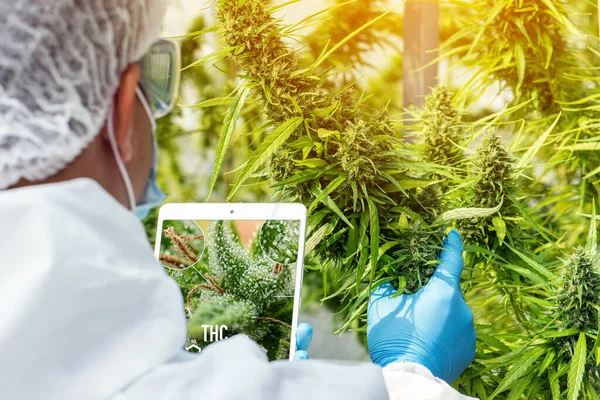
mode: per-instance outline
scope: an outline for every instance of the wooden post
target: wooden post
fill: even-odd
[[[438,48],[440,43],[439,14],[439,4],[435,2],[418,2],[414,0],[410,0],[405,4],[404,23],[404,107],[410,108],[415,107],[420,108],[424,103],[424,97],[430,93],[431,87],[435,86],[437,82],[438,69],[437,64],[420,71],[414,71],[430,62],[437,57],[437,52],[429,52]]]

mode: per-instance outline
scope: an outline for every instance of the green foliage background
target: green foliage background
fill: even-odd
[[[454,385],[461,392],[484,399],[597,399],[600,388],[599,306],[600,301],[596,227],[597,199],[600,189],[600,60],[596,3],[585,0],[449,0],[441,5],[441,62],[448,66],[448,80],[434,89],[422,110],[402,110],[402,10],[378,0],[339,1],[296,25],[286,25],[276,18],[282,7],[260,0],[215,0],[216,25],[208,27],[200,17],[184,42],[184,82],[196,98],[160,123],[161,185],[171,194],[170,201],[247,201],[299,201],[309,207],[307,278],[311,298],[340,313],[339,329],[364,333],[367,297],[375,285],[389,281],[408,294],[425,285],[436,264],[442,238],[449,228],[459,229],[465,241],[466,264],[463,288],[476,317],[478,340],[476,361]],[[183,169],[184,149],[215,161],[208,172]],[[385,65],[369,66],[370,51],[381,46],[390,54]],[[191,110],[198,128],[190,132],[181,127],[180,115]],[[507,99],[499,110],[491,108],[489,98]],[[368,67],[377,73],[359,79]],[[213,47],[208,52],[198,53],[210,43]],[[152,215],[147,222],[152,237]]]

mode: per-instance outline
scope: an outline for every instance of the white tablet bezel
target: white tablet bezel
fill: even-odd
[[[296,334],[301,303],[301,297],[304,263],[304,256],[306,236],[307,208],[303,205],[298,203],[170,203],[162,206],[159,211],[157,226],[155,248],[155,257],[159,259],[162,226],[165,220],[201,220],[205,221],[226,220],[300,220],[300,228],[297,265],[292,322],[292,328],[290,344],[290,361],[293,360],[296,349]]]

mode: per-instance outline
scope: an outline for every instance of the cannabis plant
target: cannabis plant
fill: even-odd
[[[368,27],[363,26],[329,49],[325,49],[322,56],[306,67],[301,66],[294,53],[286,46],[280,24],[271,14],[273,10],[258,1],[233,2],[220,0],[216,5],[219,33],[229,53],[223,53],[244,71],[244,84],[235,97],[241,101],[249,94],[263,100],[271,131],[244,167],[232,194],[266,162],[267,167],[261,176],[272,181],[277,196],[289,201],[300,201],[307,205],[310,213],[308,249],[313,250],[327,269],[333,268],[341,272],[344,283],[338,290],[346,296],[359,296],[360,301],[347,300],[351,320],[357,318],[366,309],[366,299],[372,284],[391,279],[403,290],[414,291],[426,283],[434,268],[443,232],[442,225],[432,225],[437,215],[441,214],[438,189],[427,187],[434,184],[432,170],[441,171],[445,166],[426,167],[403,146],[391,119],[384,110],[374,110],[363,106],[361,99],[354,96],[351,84],[338,89],[326,90],[327,72],[321,65],[327,57]],[[386,14],[370,21],[367,25],[374,24]]]
[[[596,219],[593,215],[586,247],[575,248],[557,265],[553,262],[538,266],[557,271],[549,291],[550,295],[544,303],[543,310],[532,321],[533,329],[516,334],[489,336],[485,334],[479,336],[479,359],[469,371],[464,374],[459,385],[464,391],[485,398],[570,399],[598,399],[600,353],[598,352],[599,308],[600,301],[598,297],[600,272],[596,252]]]
[[[288,49],[282,37],[282,29],[270,13],[274,10],[257,1],[235,2],[222,1],[216,3],[219,30],[227,50],[218,55],[228,57],[245,72],[244,83],[236,93],[234,103],[241,103],[250,95],[264,101],[267,120],[264,130],[271,130],[244,167],[231,193],[236,192],[244,181],[253,176],[272,181],[276,196],[286,200],[304,202],[309,210],[309,233],[308,248],[321,260],[323,273],[335,269],[341,284],[334,288],[347,316],[346,326],[364,313],[369,292],[374,284],[390,280],[403,292],[413,293],[425,284],[435,268],[444,230],[451,220],[470,217],[484,217],[500,212],[506,187],[475,183],[475,201],[466,210],[463,206],[452,212],[458,199],[441,194],[450,187],[467,185],[457,172],[462,156],[458,113],[450,103],[447,91],[442,87],[431,97],[421,119],[427,152],[421,156],[403,141],[385,110],[372,111],[354,96],[351,85],[338,89],[325,90],[326,73],[319,68],[324,56],[303,68],[292,51]],[[487,174],[480,179],[493,182],[502,171],[489,173],[485,164],[501,146],[479,156],[483,159],[480,169]],[[502,238],[506,233],[500,224],[504,222],[500,215],[486,228],[480,220],[470,231],[498,229]],[[343,42],[322,53],[327,56],[342,46]],[[224,136],[220,148],[225,149],[228,138]],[[490,138],[487,148],[499,145]],[[524,158],[525,164],[534,154],[530,151]],[[512,179],[517,175],[509,171],[506,179]],[[238,118],[232,113],[227,121],[234,121]],[[263,173],[256,172],[266,163]],[[539,149],[541,142],[532,148]]]
[[[167,226],[164,230],[164,239],[161,243],[160,260],[179,284],[186,302],[185,307],[188,318],[188,342],[202,347],[214,341],[206,331],[207,326],[227,326],[227,337],[239,333],[245,333],[267,350],[270,359],[286,358],[289,353],[295,272],[294,264],[297,257],[297,251],[292,238],[296,237],[297,242],[299,226],[297,222],[269,221],[262,226],[258,235],[248,248],[242,243],[233,223],[226,221],[217,221],[210,224],[206,236],[197,234],[197,224],[192,221],[167,221]]]
[[[600,194],[594,179],[600,171],[597,142],[597,128],[600,123],[598,108],[599,89],[597,77],[600,65],[600,54],[597,49],[597,6],[587,1],[534,0],[504,1],[478,1],[468,5],[460,2],[452,2],[448,10],[463,27],[451,36],[442,46],[444,51],[441,57],[467,67],[473,74],[459,94],[462,102],[466,102],[468,98],[477,99],[495,82],[511,97],[513,104],[522,104],[518,116],[532,122],[525,125],[521,139],[532,142],[560,113],[562,117],[554,133],[555,146],[543,150],[546,162],[553,167],[536,177],[538,187],[548,183],[549,178],[555,180],[550,188],[546,187],[547,197],[544,201],[549,222],[569,231],[577,230],[576,238],[585,233],[585,229],[572,223],[580,212],[590,213],[591,200]],[[582,179],[574,179],[578,174]]]

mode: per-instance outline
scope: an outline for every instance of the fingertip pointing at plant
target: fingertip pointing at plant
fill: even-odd
[[[461,235],[456,230],[452,230],[448,235],[444,241],[444,246],[440,255],[440,263],[435,272],[434,273],[432,280],[444,280],[450,283],[458,285],[460,284],[460,279],[464,266],[464,262],[462,254],[463,246]]]

